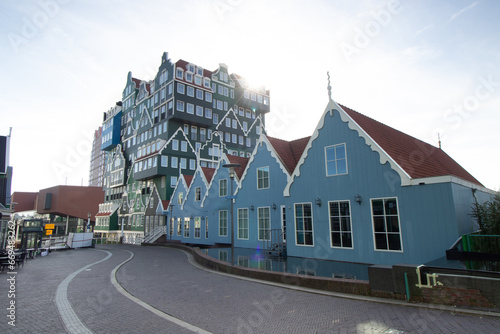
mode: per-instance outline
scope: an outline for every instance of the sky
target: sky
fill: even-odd
[[[22,1],[0,0],[0,135],[7,135],[12,126],[10,164],[13,168],[12,191],[35,191],[61,184],[88,185],[91,146],[94,131],[101,125],[103,114],[119,101],[129,70],[138,79],[153,80],[164,52],[174,61],[183,59],[210,70],[216,70],[220,63],[227,64],[230,73],[236,73],[271,90],[271,112],[266,116],[267,134],[286,140],[301,138],[312,134],[328,102],[328,71],[330,76],[332,97],[335,101],[437,147],[441,141],[441,148],[488,188],[499,191],[500,93],[500,2],[492,0],[421,1],[275,0],[189,0],[185,1],[57,0]]]

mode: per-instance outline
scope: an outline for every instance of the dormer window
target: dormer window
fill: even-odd
[[[183,79],[183,73],[184,73],[182,69],[178,68],[176,71],[176,78],[181,79]]]

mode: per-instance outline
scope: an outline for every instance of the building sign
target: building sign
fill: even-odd
[[[46,224],[45,227],[46,230],[53,230],[55,228],[55,224]]]

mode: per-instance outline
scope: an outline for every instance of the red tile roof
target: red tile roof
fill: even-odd
[[[450,157],[441,149],[424,142],[359,113],[347,107],[340,105],[347,114],[408,174],[412,178],[420,178],[452,175],[459,178],[482,186],[482,184]]]
[[[287,141],[271,137],[267,137],[273,147],[290,174],[293,172],[306,146],[309,141],[310,137],[307,137],[291,141]]]
[[[241,179],[242,176],[247,164],[249,160],[248,158],[236,156],[229,155],[227,156],[230,162],[231,163],[235,163],[240,164],[240,167],[236,168],[235,171],[239,179]]]
[[[207,181],[207,183],[210,183],[214,174],[215,170],[214,168],[205,167],[201,167]]]
[[[189,187],[192,181],[193,177],[193,175],[183,175],[187,185]]]

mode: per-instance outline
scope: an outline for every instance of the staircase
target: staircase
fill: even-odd
[[[159,238],[163,235],[166,234],[166,226],[164,225],[160,226],[155,227],[152,231],[151,231],[147,234],[146,234],[144,238],[143,243],[153,243]]]
[[[265,251],[269,256],[276,257],[286,257],[286,243],[283,239],[284,233],[282,229],[272,229],[266,232]]]

